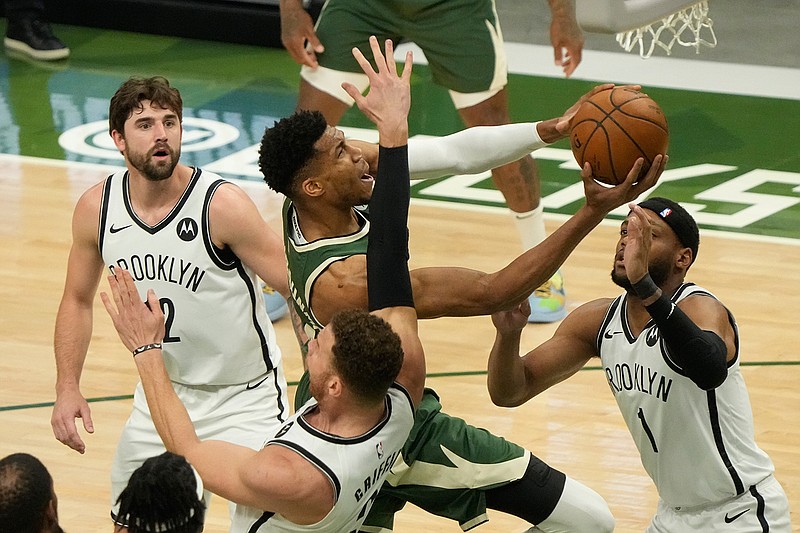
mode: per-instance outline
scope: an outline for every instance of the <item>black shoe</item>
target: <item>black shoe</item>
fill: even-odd
[[[49,23],[39,19],[24,19],[13,23],[8,23],[4,44],[6,48],[29,56],[35,59],[48,61],[67,58],[70,53],[70,49],[54,35]]]

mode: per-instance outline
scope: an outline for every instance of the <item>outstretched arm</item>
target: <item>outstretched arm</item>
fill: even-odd
[[[637,181],[643,160],[639,159],[629,173],[626,181],[616,187],[604,187],[593,180],[590,165],[586,165],[581,173],[586,195],[586,203],[569,219],[541,243],[521,255],[501,270],[490,274],[463,268],[429,268],[415,269],[412,273],[417,314],[424,319],[445,316],[471,316],[491,313],[509,308],[526,298],[558,269],[581,241],[594,227],[598,225],[609,211],[637,197],[655,184],[664,167],[666,157],[657,156],[645,177]]]
[[[543,121],[491,126],[474,126],[443,137],[415,136],[409,140],[409,171],[412,179],[428,179],[454,174],[473,174],[487,171],[519,159],[532,152],[568,136],[571,119],[584,102],[596,93],[613,88],[614,84],[602,84],[583,95],[560,116]],[[370,168],[374,175],[378,166],[377,145],[363,141],[349,140],[361,149],[364,157],[370,164]],[[641,86],[628,86],[638,90]]]
[[[496,330],[496,337],[489,356],[487,384],[492,402],[499,406],[512,407],[520,405],[552,386],[566,379],[582,368],[596,353],[594,340],[610,300],[597,300],[584,305],[574,311],[560,324],[553,337],[520,358],[520,339],[522,330],[526,324],[530,310],[527,300],[514,309],[493,314],[492,320]]]
[[[371,221],[367,257],[368,298],[370,311],[387,321],[400,338],[404,353],[403,365],[396,379],[407,389],[415,405],[421,401],[425,378],[425,363],[424,354],[417,330],[417,320],[408,268],[408,236],[407,225],[410,190],[407,147],[408,135],[407,117],[410,105],[411,54],[407,54],[403,73],[398,77],[393,55],[393,47],[390,40],[386,40],[384,57],[375,37],[370,37],[370,45],[379,71],[374,71],[361,53],[355,48],[353,54],[370,80],[371,90],[365,98],[353,86],[343,85],[363,113],[375,123],[379,132],[380,166],[371,199]]]
[[[188,412],[175,392],[162,359],[161,344],[165,331],[164,318],[157,297],[152,289],[148,291],[146,303],[141,300],[132,277],[127,270],[116,268],[115,273],[108,278],[112,296],[102,292],[101,298],[124,345],[132,352],[140,376],[154,424],[166,448],[170,451],[184,456],[198,471],[207,489],[234,502],[277,512],[293,509],[287,499],[285,487],[292,486],[304,491],[309,484],[308,480],[292,479],[298,473],[293,464],[289,465],[286,459],[275,455],[271,446],[257,452],[249,448],[222,441],[202,441],[198,438]],[[270,465],[269,478],[264,470],[264,463]],[[253,482],[256,473],[261,474],[258,484]]]
[[[710,390],[722,384],[727,376],[727,363],[736,356],[734,332],[727,313],[721,303],[712,298],[701,296],[692,296],[675,305],[654,282],[648,272],[648,262],[653,233],[648,217],[640,206],[631,203],[631,213],[627,219],[624,259],[626,274],[639,298],[657,325],[675,361],[695,384],[703,390]],[[684,254],[692,254],[687,250]]]

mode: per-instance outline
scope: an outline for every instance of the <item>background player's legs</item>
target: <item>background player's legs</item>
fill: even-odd
[[[512,212],[524,250],[537,246],[546,236],[541,203],[541,193],[536,161],[529,155],[521,159],[493,170],[492,175],[495,186],[501,191],[509,208]],[[530,322],[552,322],[562,319],[566,313],[563,280],[559,271],[547,282],[530,296],[531,310]],[[467,127],[482,125],[500,125],[510,123],[507,98],[507,92],[505,87],[492,96],[476,104],[457,109]]]
[[[344,114],[350,107],[348,104],[326,92],[317,88],[301,77],[298,100],[296,108],[299,110],[316,110],[321,112],[329,125],[337,125]]]

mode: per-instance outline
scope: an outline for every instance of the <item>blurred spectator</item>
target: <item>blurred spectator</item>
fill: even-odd
[[[57,498],[54,491],[52,478],[47,469],[37,458],[25,453],[15,453],[0,460],[0,533],[64,533],[58,523],[57,508]]]

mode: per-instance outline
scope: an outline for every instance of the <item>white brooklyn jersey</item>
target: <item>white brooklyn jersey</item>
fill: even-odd
[[[672,359],[655,323],[651,319],[637,338],[633,338],[627,319],[625,293],[611,304],[598,334],[597,343],[607,380],[641,456],[643,466],[655,483],[662,500],[671,507],[692,507],[722,501],[741,494],[770,475],[774,469],[771,459],[755,444],[753,418],[749,398],[739,366],[739,344],[738,331],[733,315],[727,313],[735,334],[736,356],[729,364],[726,380],[716,389],[704,391],[684,375],[682,368]],[[676,303],[691,295],[716,298],[701,287],[686,282],[677,290],[671,300]]]
[[[324,474],[330,482],[334,493],[334,507],[324,518],[315,524],[299,525],[290,522],[279,514],[238,505],[234,514],[231,533],[281,533],[326,532],[348,533],[358,531],[364,520],[380,487],[399,454],[408,436],[414,421],[414,408],[407,391],[398,384],[394,384],[387,393],[385,417],[371,430],[360,437],[345,438],[331,435],[318,430],[310,425],[302,416],[316,407],[316,402],[313,398],[288,420],[272,439],[268,440],[265,446],[283,446],[294,451],[310,462]]]
[[[142,221],[133,210],[129,194],[129,174],[122,171],[108,177],[104,185],[99,224],[99,250],[108,267],[119,265],[129,270],[143,299],[150,288],[155,291],[166,319],[166,333],[163,346],[164,360],[171,380],[188,385],[228,385],[246,383],[279,365],[281,357],[272,326],[267,316],[257,275],[229,249],[219,249],[212,243],[209,225],[209,205],[217,188],[226,182],[216,175],[195,168],[186,190],[169,214],[158,224],[151,226]]]

